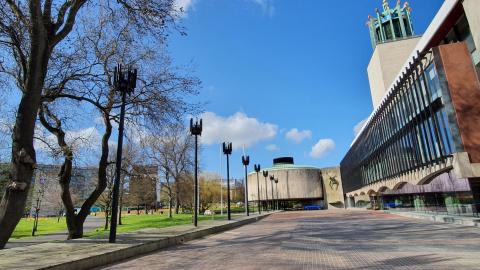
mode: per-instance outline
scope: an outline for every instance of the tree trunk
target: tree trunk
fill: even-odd
[[[119,203],[118,221],[118,225],[123,225],[122,222],[122,216],[123,200],[123,188],[120,194]]]
[[[28,70],[25,71],[24,92],[20,101],[12,134],[12,155],[11,164],[10,183],[7,187],[0,203],[0,249],[3,249],[18,223],[24,214],[24,211],[36,164],[36,154],[33,146],[33,142],[36,119],[50,55],[50,50],[47,40],[47,34],[39,14],[32,15],[32,28],[30,32],[30,56],[28,60]]]
[[[169,218],[172,218],[172,211],[173,203],[173,199],[171,191],[169,191],[169,196],[168,194],[169,198]]]
[[[176,197],[175,202],[175,214],[177,214],[178,216],[179,212],[180,204],[179,199],[180,198]]]
[[[123,201],[124,189],[123,187],[125,179],[125,174],[123,174],[121,180],[120,190],[119,203],[118,220],[118,225],[123,225],[122,222],[122,217]]]
[[[105,212],[105,221],[104,230],[107,230],[108,229],[109,217],[108,219],[109,215],[109,211],[107,209]]]

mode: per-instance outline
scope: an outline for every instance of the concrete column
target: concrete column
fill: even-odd
[[[402,37],[405,38],[407,37],[407,33],[406,32],[404,20],[403,21],[404,15],[401,8],[398,8],[398,14],[400,26],[401,27]]]
[[[477,50],[480,50],[480,6],[478,2],[478,0],[464,0],[463,5],[467,19],[469,23],[470,29],[476,46]]]
[[[458,202],[459,204],[458,198],[454,195],[456,194],[448,194],[446,195],[445,195],[444,199],[447,211],[448,214],[452,214],[453,215],[458,214],[459,210],[458,209]]]
[[[347,197],[346,204],[348,209],[349,208],[354,208],[355,206],[355,201],[354,197]]]
[[[425,203],[424,196],[422,195],[415,195],[414,198],[414,203],[415,211],[422,212],[425,210]]]
[[[402,200],[398,199],[400,198],[395,198],[394,200],[395,204],[395,208],[399,208],[403,205]]]

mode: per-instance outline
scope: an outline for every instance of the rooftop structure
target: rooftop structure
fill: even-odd
[[[405,2],[402,7],[400,0],[398,0],[395,7],[390,7],[388,0],[383,0],[383,11],[376,9],[376,16],[368,16],[368,20],[367,24],[369,28],[372,45],[374,49],[378,44],[410,37],[415,35],[414,34],[413,24],[410,17],[411,11],[408,2]]]

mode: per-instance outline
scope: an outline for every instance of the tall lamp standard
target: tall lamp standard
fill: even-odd
[[[223,152],[227,157],[227,210],[228,220],[231,220],[230,201],[230,189],[229,166],[229,155],[231,155],[232,151],[232,143],[225,143],[224,141],[223,146]]]
[[[274,192],[273,187],[273,183],[275,179],[274,175],[272,175],[270,176],[271,186],[271,192],[272,196],[271,207],[273,211],[275,207],[275,205],[274,207],[275,203]]]
[[[268,188],[266,187],[268,187],[267,183],[268,171],[263,170],[263,175],[265,179],[265,191],[266,197],[265,197],[266,199],[265,210],[268,211],[268,190],[267,192]]]
[[[242,156],[242,164],[244,165],[245,169],[245,201],[246,211],[246,215],[249,216],[248,193],[248,178],[247,180],[248,175],[247,174],[248,168],[247,168],[250,162],[250,159],[248,155],[246,156]]]
[[[279,179],[277,178],[273,181],[275,181],[276,193],[276,199],[277,203],[276,204],[276,209],[278,212],[279,208],[279,202],[278,187],[278,183]]]
[[[118,142],[116,158],[116,174],[113,188],[112,201],[112,210],[110,231],[109,238],[110,243],[116,243],[116,234],[118,211],[119,194],[121,171],[122,151],[123,141],[125,110],[126,96],[127,94],[131,95],[136,87],[137,73],[137,69],[131,70],[130,66],[126,72],[122,70],[122,65],[118,65],[114,71],[114,86],[116,90],[122,94],[122,98],[120,116],[118,135]]]
[[[260,199],[260,195],[259,178],[259,173],[261,169],[261,168],[260,164],[255,164],[254,167],[254,169],[257,175],[257,205],[259,214],[261,214]]]
[[[198,225],[198,216],[199,204],[198,183],[198,136],[201,136],[203,123],[202,125],[202,118],[198,123],[198,119],[194,124],[193,118],[191,118],[190,123],[190,129],[191,135],[195,136],[195,171],[194,175],[195,179],[194,188],[194,226],[197,227]]]

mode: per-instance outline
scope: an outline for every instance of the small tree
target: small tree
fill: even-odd
[[[212,206],[220,202],[221,190],[220,191],[221,185],[219,180],[220,176],[213,174],[203,174],[200,178],[199,184],[200,188],[200,211],[203,212],[208,209],[211,209]]]
[[[174,199],[175,213],[178,214],[182,202],[190,204],[191,199],[190,195],[193,190],[188,190],[187,185],[189,185],[190,175],[193,170],[194,165],[193,156],[194,144],[192,139],[183,125],[174,125],[164,131],[163,133],[145,138],[144,143],[145,152],[148,158],[152,163],[156,164],[162,173],[164,181],[161,182],[162,188],[169,198],[169,206],[171,207]]]
[[[34,186],[38,186],[37,187],[35,194],[34,216],[34,221],[32,231],[32,236],[35,236],[38,226],[39,215],[41,208],[42,201],[44,197],[45,193],[46,185],[47,181],[44,177],[40,177],[38,183]]]
[[[113,190],[113,185],[115,177],[115,166],[113,162],[111,162],[107,169],[107,186],[106,188],[97,201],[102,208],[103,208],[105,215],[105,220],[104,229],[107,230],[108,228],[109,220],[109,216],[111,209],[112,198]]]

